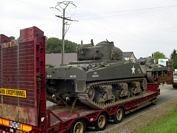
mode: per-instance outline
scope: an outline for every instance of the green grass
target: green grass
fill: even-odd
[[[177,133],[177,104],[174,109],[174,110],[167,112],[166,115],[165,115],[158,119],[154,119],[151,123],[138,130],[135,131],[135,133]],[[155,111],[154,113],[156,113]]]

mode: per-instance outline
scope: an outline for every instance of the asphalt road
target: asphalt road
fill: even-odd
[[[122,124],[140,115],[141,115],[147,111],[152,110],[150,109],[156,108],[156,107],[161,105],[175,98],[177,98],[177,89],[175,89],[171,86],[173,85],[168,85],[164,84],[166,85],[160,85],[160,92],[161,92],[159,96],[158,95],[157,104],[155,105],[150,105],[143,108],[127,115],[125,117],[123,121],[119,124],[117,124],[109,123],[104,131],[95,131],[91,129],[85,133],[104,133],[106,131],[110,131],[108,130],[118,127],[116,126],[121,126],[121,124]]]

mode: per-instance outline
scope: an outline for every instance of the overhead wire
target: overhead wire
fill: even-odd
[[[146,12],[150,11],[159,10],[170,8],[173,8],[177,6],[177,5],[172,5],[170,6],[163,6],[159,7],[147,8],[142,9],[128,10],[117,11],[105,12],[98,12],[100,13],[104,13],[104,16],[102,17],[98,16],[96,13],[92,13],[86,10],[81,8],[81,10],[86,12],[85,14],[88,16],[92,16],[90,17],[96,16],[95,18],[99,19],[98,18],[98,17],[101,18],[114,17],[119,15],[123,15],[132,14]],[[118,26],[113,23],[112,24],[106,20],[105,20],[101,23],[105,23],[109,25],[109,26],[114,28],[115,30],[115,27],[125,33],[129,34],[129,35],[138,37],[141,40],[143,40],[143,44],[145,42],[149,44],[149,41],[147,42],[140,36],[133,33],[132,33],[124,28]],[[88,19],[81,19],[81,20],[96,26],[106,30],[107,31],[117,34],[121,35],[122,36],[121,34],[114,31],[110,30],[110,28],[106,28],[99,25],[94,25],[96,24],[87,21],[85,20],[90,20],[94,18],[90,18]],[[21,0],[17,0],[17,1],[25,3],[34,5],[39,6],[50,8],[47,6],[38,4],[25,1]],[[79,14],[72,13],[74,14],[71,16],[76,15],[74,16],[79,16]],[[110,16],[108,13],[112,13],[111,14]],[[113,14],[114,12],[114,15],[111,15]],[[75,11],[76,13],[76,10]],[[116,14],[117,13],[119,14]],[[126,37],[127,39],[127,36]]]
[[[121,15],[126,15],[139,13],[153,11],[157,10],[161,10],[171,8],[177,7],[177,5],[172,5],[170,6],[163,6],[159,7],[147,8],[141,9],[127,10],[113,11],[109,12],[105,12],[93,13],[89,12],[89,14],[104,14],[104,16],[102,17],[98,17],[100,18],[113,17]],[[76,14],[76,16],[82,15],[84,14]],[[110,16],[107,15],[108,13],[111,14]],[[94,18],[88,18],[88,20],[92,19]],[[86,10],[81,8],[81,9],[86,11]],[[115,15],[112,15],[113,13]],[[97,18],[96,16],[95,18]]]
[[[96,24],[94,24],[89,21],[85,21],[85,20],[81,19],[82,20],[88,23],[90,23],[97,26],[98,27],[102,28],[102,29],[105,29],[106,31],[109,31],[116,34],[119,34],[120,36],[124,36],[122,34],[115,32],[116,30],[115,30],[115,27],[117,30],[118,28],[122,30],[122,32],[124,32],[127,33],[125,30],[125,29],[120,28],[120,27],[109,22],[107,23],[107,21],[105,20],[100,23],[104,23],[110,26],[110,27],[113,27],[114,31],[110,30],[110,28],[107,28],[108,26],[106,28]],[[126,38],[129,38],[129,36],[126,36]],[[129,35],[130,33],[128,33]],[[134,35],[134,34],[131,34]],[[98,18],[98,17],[97,17]],[[129,32],[129,31],[128,31]],[[131,38],[130,39],[131,39]]]
[[[140,41],[141,40],[142,40],[144,44],[145,41],[147,44],[152,44],[152,42],[149,42],[149,39],[148,41],[144,39],[140,36],[130,32],[131,31],[125,30],[125,28],[120,27],[114,24],[112,25],[111,23],[106,20],[105,22],[105,20],[101,22],[104,23],[108,22],[109,23],[106,23],[110,25],[110,23],[112,27],[114,25],[114,29],[115,27],[119,29],[123,32],[128,34],[132,36],[138,37]],[[150,8],[142,9],[132,10],[128,10],[124,12],[131,11],[135,11],[146,10],[150,10],[154,9],[152,10],[159,9],[163,9],[167,8],[176,7],[177,5],[174,5],[170,6],[166,6],[162,7]],[[98,20],[98,16],[100,18],[99,16],[94,14],[96,17]],[[94,13],[90,13],[89,11],[86,12],[89,12],[89,16],[90,15]],[[83,20],[84,22],[84,19],[80,19]],[[85,8],[84,11],[86,11]]]

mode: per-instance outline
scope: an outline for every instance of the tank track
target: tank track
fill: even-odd
[[[86,105],[93,108],[98,109],[103,109],[111,107],[123,102],[124,102],[135,99],[136,98],[141,97],[145,94],[147,83],[145,78],[137,78],[135,79],[131,79],[121,80],[105,81],[91,83],[87,84],[87,88],[85,93],[79,93],[78,95],[80,102],[81,102]],[[136,96],[130,97],[123,99],[118,99],[117,101],[105,103],[106,104],[101,104],[97,103],[93,100],[89,98],[88,93],[88,88],[89,90],[92,86],[94,88],[95,86],[102,85],[110,85],[123,83],[132,82],[137,82],[135,81],[142,82],[143,89],[144,88],[145,88],[142,92],[142,93]]]

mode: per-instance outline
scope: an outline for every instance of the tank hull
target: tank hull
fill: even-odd
[[[112,106],[120,100],[141,95],[146,92],[147,82],[154,83],[157,81],[158,76],[162,76],[167,74],[167,68],[158,65],[154,63],[154,59],[150,57],[137,60],[137,62],[125,61],[122,57],[122,51],[118,48],[114,47],[113,42],[104,41],[99,43],[95,46],[91,45],[81,45],[78,51],[78,60],[70,63],[66,65],[63,65],[57,68],[47,68],[47,88],[48,99],[57,103],[59,99],[69,104],[73,102],[76,97],[79,101],[91,107],[98,109],[108,108],[108,107]]]
[[[138,63],[119,62],[115,63],[104,63],[104,65],[98,64],[92,64],[92,66],[84,64],[74,65],[76,64],[69,65],[65,65],[58,68],[47,68],[47,83],[50,89],[52,87],[53,92],[57,92],[56,100],[59,97],[67,101],[66,99],[71,99],[72,97],[76,97],[83,103],[91,107],[99,109],[110,106],[114,105],[115,101],[128,98],[134,95],[141,94],[145,91],[146,85],[146,80],[144,75],[139,64]],[[51,92],[49,97],[54,95]],[[103,105],[107,102],[107,106]],[[87,65],[90,68],[86,68]]]

